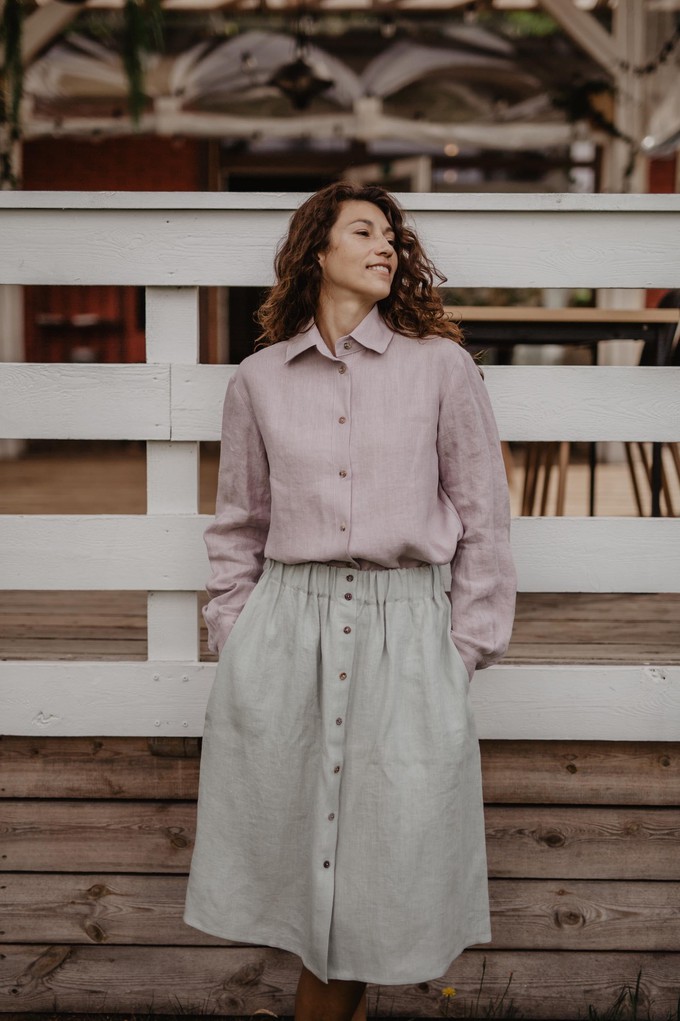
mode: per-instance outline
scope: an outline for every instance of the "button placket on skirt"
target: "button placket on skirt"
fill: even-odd
[[[335,891],[336,862],[340,817],[340,793],[344,770],[348,707],[356,644],[358,601],[354,596],[355,582],[353,573],[335,569],[330,572],[333,579],[332,589],[329,595],[329,609],[332,637],[330,653],[323,667],[323,702],[324,753],[322,760],[325,767],[319,808],[324,816],[326,835],[317,853],[318,871],[322,885],[318,902],[323,905],[317,920],[319,956],[327,960],[331,929],[332,914]]]

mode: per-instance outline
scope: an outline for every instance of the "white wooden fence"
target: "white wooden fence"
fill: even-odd
[[[0,437],[143,440],[147,441],[147,515],[0,515],[0,588],[14,590],[142,590],[148,592],[148,662],[1,661],[0,666],[1,733],[9,734],[98,735],[200,735],[215,663],[200,663],[197,597],[210,573],[202,533],[210,518],[198,514],[199,440],[219,440],[224,391],[233,367],[198,365],[198,285],[269,285],[274,248],[302,194],[0,192],[0,284],[138,284],[146,287],[146,365],[0,363]],[[407,194],[401,196],[435,262],[455,286],[608,287],[677,287],[680,281],[680,196]],[[680,667],[654,662],[641,665],[497,665],[477,673],[471,690],[480,738],[680,740]],[[502,438],[510,440],[680,440],[680,369],[590,366],[491,366],[484,370]],[[522,591],[680,592],[680,518],[519,518],[513,520],[512,537]]]

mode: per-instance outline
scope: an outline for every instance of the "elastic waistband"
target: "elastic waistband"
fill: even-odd
[[[284,586],[332,598],[344,599],[348,592],[361,601],[381,602],[419,598],[430,598],[441,593],[446,586],[449,565],[422,564],[416,567],[360,570],[313,561],[289,564],[265,557],[263,572],[267,579],[275,581]]]

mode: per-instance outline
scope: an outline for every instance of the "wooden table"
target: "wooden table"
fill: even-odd
[[[459,320],[464,333],[467,348],[477,349],[492,347],[498,349],[500,364],[510,364],[515,344],[559,344],[589,347],[592,364],[597,364],[598,344],[602,341],[618,339],[640,339],[646,342],[641,363],[661,366],[669,363],[674,335],[680,322],[680,308],[637,309],[565,308],[446,306],[446,310]],[[661,466],[661,443],[652,443],[651,516],[660,516]],[[590,445],[590,480],[589,513],[594,514],[595,490],[596,447],[594,441]]]

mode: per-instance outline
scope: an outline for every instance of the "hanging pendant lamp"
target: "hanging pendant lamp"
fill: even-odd
[[[279,67],[269,80],[269,84],[274,86],[287,96],[296,110],[305,110],[312,100],[334,85],[334,81],[321,76],[310,62],[308,54],[308,38],[298,19],[295,56],[294,60]]]

